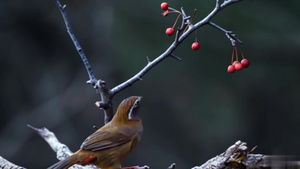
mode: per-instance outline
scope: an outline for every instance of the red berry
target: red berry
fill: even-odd
[[[227,73],[231,73],[235,72],[235,67],[233,65],[229,65],[227,71],[229,72]]]
[[[243,65],[240,63],[238,62],[234,64],[234,66],[235,70],[239,71],[243,69]]]
[[[248,67],[250,63],[247,59],[243,59],[241,62],[241,63],[243,67],[243,68],[247,68]]]
[[[161,9],[163,10],[167,10],[168,8],[168,3],[164,2],[162,3],[161,4]]]
[[[239,63],[239,61],[234,61],[232,64],[234,67],[236,63]]]
[[[191,47],[193,50],[198,50],[200,48],[200,44],[198,42],[194,42]]]
[[[174,29],[172,28],[168,28],[166,29],[166,33],[169,37],[170,36],[174,33]]]

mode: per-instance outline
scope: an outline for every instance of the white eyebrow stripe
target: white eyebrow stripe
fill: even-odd
[[[138,104],[139,100],[138,98],[134,103],[132,107],[131,106],[130,110],[128,114],[128,119],[131,120],[132,118],[132,113],[133,109],[137,107],[137,102]]]

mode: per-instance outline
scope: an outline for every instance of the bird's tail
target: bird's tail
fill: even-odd
[[[72,157],[74,156],[70,156],[66,158],[65,159],[60,161],[49,167],[46,169],[65,169],[71,166],[72,165],[74,165],[70,162],[72,162]]]

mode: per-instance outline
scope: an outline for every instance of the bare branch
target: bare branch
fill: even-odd
[[[36,128],[30,125],[27,125],[27,126],[35,131],[47,142],[54,152],[56,152],[57,158],[59,160],[63,160],[67,157],[72,155],[73,154],[66,145],[61,143],[57,138],[53,132],[52,132],[46,128]],[[96,169],[98,168],[92,165],[83,166],[79,165],[73,165],[73,166],[69,168],[76,169]],[[147,166],[140,167],[138,166],[134,166],[130,167],[123,168],[125,169],[149,169],[149,167]],[[2,165],[1,157],[0,155],[0,169]],[[16,169],[24,169],[22,168],[13,168]]]
[[[245,142],[237,141],[234,145],[230,146],[225,152],[207,161],[207,162],[200,166],[193,167],[192,169],[204,169],[208,168],[213,169],[219,169],[224,168],[229,166],[230,167],[231,166],[232,168],[241,168],[238,166],[243,166],[243,168],[246,168],[246,164],[248,152],[247,151],[248,149]],[[257,159],[256,162],[260,162],[262,159],[263,155],[259,155],[258,157],[258,161]],[[234,164],[236,167],[232,167]]]
[[[219,169],[223,168],[227,166],[236,165],[240,166],[241,165],[246,166],[250,164],[253,166],[253,165],[257,165],[263,159],[263,155],[257,155],[249,154],[249,152],[245,142],[237,141],[234,145],[230,146],[225,152],[209,160],[204,164],[200,166],[192,168],[195,169],[202,169],[206,168]],[[28,125],[29,128],[31,128],[39,134],[50,146],[57,155],[58,160],[63,160],[67,157],[73,154],[66,145],[59,142],[54,133],[50,131],[46,128],[43,128],[39,129]],[[74,165],[74,166],[70,168],[79,169],[95,169],[96,167],[91,165],[87,166]],[[132,166],[134,167],[127,167],[123,169],[147,169],[150,167],[146,166],[142,167],[136,166]],[[174,164],[167,168],[170,169],[175,169],[175,162]]]
[[[73,154],[66,145],[59,142],[59,141],[53,132],[50,131],[46,128],[45,127],[40,129],[34,127],[28,124],[27,126],[37,132],[49,145],[52,149],[53,151],[57,153],[57,158],[60,160],[62,160],[69,156]]]
[[[122,168],[123,169],[150,169],[150,167],[146,165],[144,166],[140,167],[142,166],[134,166]]]
[[[96,79],[95,78],[91,67],[84,52],[79,43],[79,42],[74,34],[68,19],[67,14],[65,11],[66,7],[66,5],[62,6],[59,0],[54,0],[54,1],[58,7],[62,15],[68,32],[73,42],[76,49],[82,60],[87,71],[89,76],[89,80],[88,83],[92,83],[90,84],[94,85]]]
[[[170,169],[175,169],[176,164],[174,163],[172,164],[167,168]]]
[[[207,24],[209,24],[210,20],[219,12],[226,7],[232,4],[243,0],[225,0],[220,6],[220,0],[216,0],[216,5],[215,7],[205,18],[193,25],[191,23],[189,30],[182,34],[182,35],[179,40],[179,44],[180,43],[189,35],[194,31]]]
[[[173,51],[174,51],[179,44],[183,41],[194,31],[207,24],[209,24],[210,20],[221,10],[225,7],[236,2],[240,1],[242,0],[231,0],[223,1],[225,2],[221,5],[217,5],[220,3],[219,0],[216,1],[216,6],[211,13],[206,16],[205,18],[193,25],[189,22],[190,20],[190,16],[187,16],[184,11],[182,7],[181,9],[182,17],[183,19],[181,27],[179,30],[177,30],[176,36],[174,41],[166,51],[151,62],[150,62],[139,72],[134,76],[121,84],[115,87],[110,91],[113,95],[132,85],[134,83],[141,77],[150,70],[156,65],[169,56],[172,56]],[[179,37],[180,31],[184,29],[186,24],[190,25],[189,26],[189,29],[185,32]]]
[[[268,156],[260,154],[252,154],[255,148],[249,150],[245,142],[237,141],[234,145],[230,146],[226,151],[217,156],[212,158],[202,165],[193,167],[192,169],[219,169],[230,168],[234,169],[243,168],[259,169],[264,168],[300,168],[300,161],[294,161],[291,157],[287,156]],[[27,125],[39,134],[50,146],[56,153],[59,160],[63,160],[68,156],[72,155],[72,153],[65,144],[60,143],[56,137],[54,133],[45,128],[40,129]],[[11,163],[0,156],[0,168],[7,169],[26,169],[24,168]],[[69,168],[72,169],[97,169],[97,167],[90,165],[83,166],[79,165],[74,165]],[[149,166],[145,165],[145,166],[136,166],[126,167],[122,169],[149,169]],[[175,169],[176,166],[174,162],[167,169]]]
[[[225,34],[227,37],[231,42],[232,46],[236,46],[238,41],[239,44],[240,43],[241,43],[243,42],[236,37],[235,36],[232,31],[227,31],[227,30],[212,22],[209,22],[208,24],[219,30],[220,30],[225,33]]]
[[[209,24],[211,19],[221,10],[227,6],[234,3],[241,1],[242,0],[226,0],[220,5],[220,0],[216,0],[216,5],[212,12],[208,14],[205,18],[198,22],[194,26],[191,22],[191,17],[186,14],[182,7],[180,12],[172,8],[168,8],[182,15],[182,20],[181,27],[177,29],[176,34],[174,41],[165,52],[152,61],[151,62],[149,58],[147,65],[135,75],[124,82],[118,85],[111,89],[108,89],[105,81],[101,80],[97,80],[94,76],[93,72],[89,63],[79,43],[74,34],[68,19],[65,9],[66,9],[66,5],[62,6],[59,0],[54,0],[60,11],[63,17],[68,32],[84,64],[90,79],[86,82],[92,84],[101,97],[101,101],[96,102],[96,104],[99,108],[103,109],[105,114],[104,121],[106,123],[112,119],[113,115],[112,99],[114,95],[118,93],[126,88],[130,86],[137,81],[142,80],[142,77],[155,66],[162,61],[168,57],[174,58],[178,60],[182,59],[178,57],[173,54],[174,51],[180,43],[184,41],[187,36],[197,29],[207,24]],[[231,39],[238,40],[234,35],[229,32],[226,35]]]
[[[220,1],[221,0],[216,0],[216,7],[214,8],[220,8],[220,4],[221,6]]]
[[[181,61],[183,60],[179,57],[173,54],[170,55],[170,56],[175,59],[179,61]]]
[[[236,3],[241,1],[243,0],[224,0],[223,4],[220,5],[221,10],[222,9],[228,6],[229,5],[234,4],[232,3]]]
[[[130,86],[134,83],[139,80],[149,71],[155,66],[162,61],[168,57],[173,51],[176,47],[177,42],[174,42],[165,52],[155,59],[147,64],[142,70],[132,77],[126,81],[111,89],[111,94],[114,95],[118,93],[126,88]]]
[[[25,169],[25,168],[14,164],[8,161],[2,157],[0,155],[0,168],[3,169]]]
[[[186,26],[191,24],[190,18],[191,20],[191,16],[188,16],[186,15],[184,9],[183,11],[183,7],[181,7],[182,19],[182,24],[180,29],[181,31],[185,29]]]

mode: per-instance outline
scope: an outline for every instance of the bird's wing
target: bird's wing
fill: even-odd
[[[108,130],[106,131],[100,132],[96,132],[91,135],[82,143],[81,148],[81,149],[85,150],[98,151],[114,147],[122,145],[131,141],[131,137],[126,134],[126,135],[116,131],[117,130]]]

